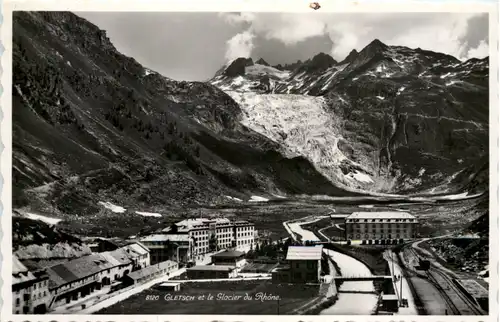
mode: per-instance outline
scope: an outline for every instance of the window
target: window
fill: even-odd
[[[20,300],[18,297],[16,300],[16,306],[20,306]]]

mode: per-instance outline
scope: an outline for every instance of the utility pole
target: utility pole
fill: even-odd
[[[403,299],[402,295],[403,297],[402,290],[402,286],[403,282],[402,284],[403,279],[402,276],[399,276],[400,280],[400,295],[401,299]]]
[[[393,250],[390,250],[391,254],[392,270],[393,279],[395,279],[394,264],[394,255],[393,257],[394,253],[391,251]]]

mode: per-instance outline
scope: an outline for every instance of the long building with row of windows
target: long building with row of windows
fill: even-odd
[[[129,242],[124,246],[107,251],[95,253],[77,258],[60,261],[56,264],[48,265],[39,265],[28,260],[23,262],[13,255],[12,286],[13,314],[41,314],[54,310],[64,311],[65,307],[86,298],[99,291],[103,294],[113,290],[117,286],[126,287],[135,283],[151,279],[161,275],[167,274],[178,269],[178,264],[170,260],[153,266],[150,265],[150,252],[148,248],[139,242]]]
[[[211,219],[203,218],[192,218],[180,221],[165,229],[160,233],[144,237],[140,241],[151,250],[151,261],[154,263],[169,259],[174,259],[180,262],[186,262],[191,260],[197,256],[218,250],[231,248],[240,249],[248,249],[254,245],[256,232],[254,224],[247,221],[232,221],[226,218],[215,218]]]
[[[417,237],[418,229],[418,220],[413,216],[405,212],[356,212],[345,218],[345,232],[347,240],[403,240],[415,238]]]

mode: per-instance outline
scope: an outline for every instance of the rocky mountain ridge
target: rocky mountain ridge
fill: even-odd
[[[241,108],[230,96],[208,83],[174,81],[142,66],[133,59],[119,53],[102,30],[74,14],[66,12],[15,12],[13,25],[13,195],[14,207],[31,209],[56,216],[91,217],[103,211],[102,203],[109,202],[128,208],[131,204],[141,209],[181,207],[227,203],[237,200],[248,201],[253,194],[270,198],[275,194],[317,194],[352,195],[329,182],[303,157],[287,158],[279,152],[279,145],[241,124]]]

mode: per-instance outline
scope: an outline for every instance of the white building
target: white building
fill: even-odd
[[[197,218],[193,219],[186,219],[175,224],[178,233],[186,233],[193,242],[193,256],[221,249],[234,248],[241,248],[250,247],[254,242],[254,224],[246,221],[231,221],[226,218],[216,218],[212,219],[202,218]],[[210,245],[212,236],[214,236],[216,241],[215,244],[216,248]]]
[[[418,226],[418,220],[413,216],[405,212],[356,212],[345,218],[345,225],[346,239],[348,240],[385,241],[390,240],[411,239],[416,237]]]
[[[134,264],[134,269],[141,269],[146,267],[151,264],[150,256],[150,252],[148,248],[140,242],[135,242],[120,248],[124,250],[128,255]]]
[[[199,255],[222,249],[234,248],[243,250],[247,250],[254,244],[255,238],[255,229],[254,224],[246,221],[232,221],[226,218],[215,218],[211,219],[203,218],[192,218],[183,220],[163,230],[161,234],[152,235],[141,239],[142,243],[151,250],[155,249],[155,255],[158,254],[162,260],[167,260],[166,256],[171,258],[175,258],[173,251],[166,251],[166,249],[179,247],[182,243],[182,248],[189,248],[185,252],[189,259]],[[165,249],[165,251],[159,251],[159,249]]]

